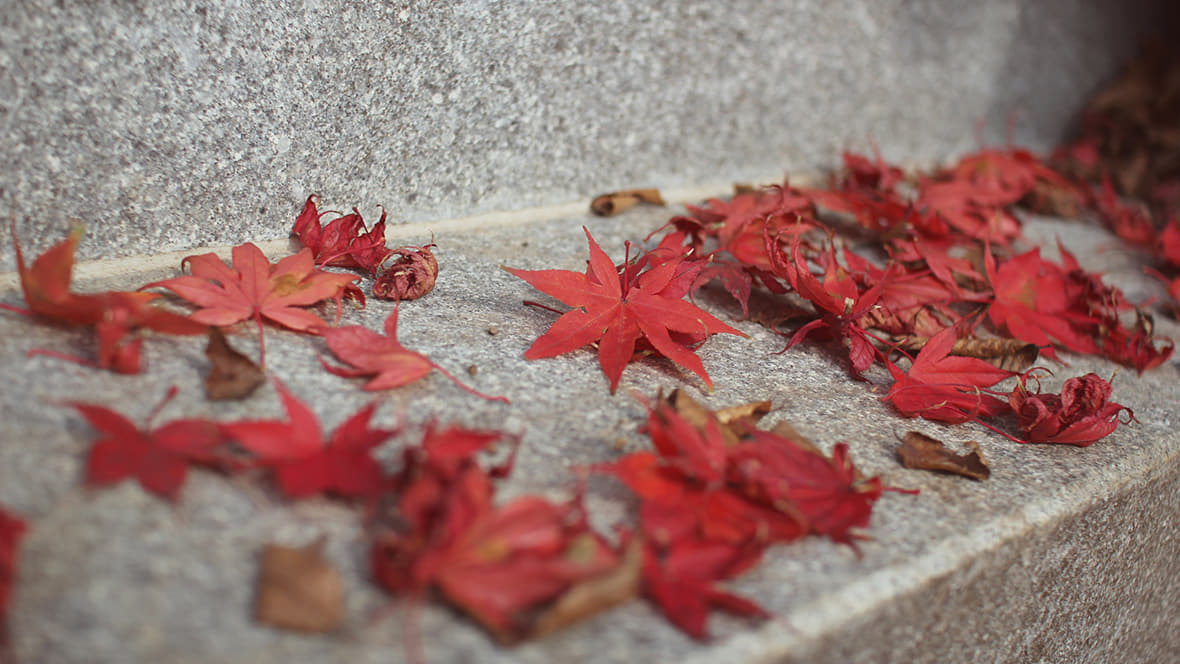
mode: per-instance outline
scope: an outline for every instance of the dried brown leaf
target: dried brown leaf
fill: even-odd
[[[643,550],[641,539],[635,537],[629,542],[619,563],[614,569],[571,586],[548,608],[536,618],[526,638],[538,638],[583,620],[629,600],[637,594],[641,577]]]
[[[710,420],[716,421],[728,445],[736,445],[757,423],[771,408],[771,402],[767,400],[727,407],[715,412],[704,407],[682,390],[677,389],[672,391],[664,401],[694,427],[704,430]]]
[[[1017,372],[1023,372],[1033,365],[1039,356],[1039,346],[1014,339],[991,338],[987,339],[971,338],[957,339],[950,351],[949,355],[971,357],[983,360],[1003,370]],[[924,337],[912,337],[901,343],[901,348],[911,353],[918,353],[930,338]]]
[[[265,374],[254,361],[231,346],[223,333],[217,327],[211,327],[208,336],[208,343],[204,353],[212,365],[205,381],[205,387],[208,400],[232,400],[245,398],[265,382]]]
[[[752,429],[772,408],[772,401],[765,400],[727,407],[716,411],[716,415],[721,424],[737,429]]]
[[[1084,203],[1078,190],[1072,187],[1068,187],[1045,181],[1037,181],[1033,188],[1020,202],[1023,206],[1039,214],[1069,219],[1080,219]]]
[[[594,214],[601,216],[611,216],[621,213],[642,202],[655,205],[666,205],[658,189],[649,188],[647,189],[636,189],[619,191],[601,195],[593,199],[591,203],[591,209]]]
[[[344,619],[344,586],[339,574],[321,555],[326,540],[322,537],[305,547],[297,549],[268,543],[263,552],[256,597],[255,618],[259,622],[283,629],[312,633],[330,632],[338,628]]]
[[[966,441],[970,451],[964,454],[957,454],[948,449],[941,441],[916,431],[909,431],[902,438],[902,444],[897,451],[904,466],[908,468],[928,470],[955,474],[977,480],[987,479],[990,475],[990,468],[980,452],[979,445],[974,441]]]

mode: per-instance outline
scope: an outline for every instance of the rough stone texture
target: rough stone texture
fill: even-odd
[[[760,178],[832,164],[838,150],[875,140],[889,158],[926,161],[974,147],[976,120],[992,122],[987,140],[1001,140],[1006,116],[1016,113],[1015,140],[1037,149],[1051,147],[1082,100],[1132,52],[1139,33],[1156,26],[1166,3],[1066,0],[949,3],[932,0],[852,2],[742,0],[726,3],[461,1],[356,3],[334,0],[231,2],[63,3],[31,0],[4,4],[0,25],[0,189],[30,247],[44,248],[69,217],[81,219],[92,229],[84,257],[113,257],[284,236],[290,215],[307,194],[319,191],[331,207],[361,206],[368,215],[384,204],[399,221],[419,221],[569,201],[624,185],[670,186]]]
[[[816,537],[773,549],[764,563],[732,584],[778,616],[760,627],[714,616],[712,644],[694,643],[638,601],[548,638],[512,650],[500,649],[471,624],[432,604],[422,612],[420,627],[428,661],[549,662],[734,662],[1159,661],[1180,647],[1175,597],[1180,590],[1180,567],[1175,535],[1180,504],[1177,360],[1139,377],[1124,369],[1115,378],[1115,398],[1134,409],[1140,421],[1087,448],[1018,445],[975,425],[949,426],[899,418],[878,400],[888,376],[877,370],[868,385],[849,380],[841,353],[809,343],[779,356],[784,340],[749,321],[734,323],[751,337],[714,336],[699,350],[717,391],[702,395],[700,383],[662,360],[629,365],[613,397],[591,350],[529,363],[520,354],[555,319],[552,313],[520,304],[539,295],[496,266],[582,268],[586,252],[581,226],[587,223],[611,256],[621,257],[623,240],[645,236],[674,211],[641,209],[609,221],[584,217],[437,236],[442,272],[434,294],[402,306],[400,338],[483,391],[510,396],[511,406],[478,400],[437,375],[384,396],[379,419],[390,423],[398,412],[415,425],[433,417],[523,433],[523,447],[508,491],[565,495],[573,465],[600,462],[648,444],[636,431],[645,411],[630,395],[683,386],[714,407],[770,397],[782,417],[825,448],[846,440],[858,467],[892,485],[922,489],[919,497],[888,493],[878,503],[861,555]],[[283,504],[264,483],[194,472],[175,509],[130,484],[96,492],[79,488],[84,457],[94,433],[61,402],[80,399],[114,405],[134,418],[143,417],[171,384],[182,394],[161,417],[280,417],[281,409],[270,387],[241,404],[209,404],[201,398],[202,343],[194,339],[149,339],[146,373],[128,378],[25,355],[31,347],[89,353],[88,335],[1,315],[0,358],[7,384],[0,394],[0,502],[32,521],[10,619],[15,652],[22,662],[392,662],[405,658],[401,611],[381,613],[389,600],[367,584],[362,530],[357,511],[325,499]],[[328,556],[346,573],[349,615],[343,633],[327,637],[294,636],[252,624],[249,610],[258,552],[268,540],[300,545],[321,533],[329,535]],[[310,402],[329,428],[372,398],[354,382],[325,374],[314,358],[323,341],[269,329],[268,356],[272,372]],[[1134,256],[1103,231],[1043,218],[1029,224],[1027,235],[1041,244],[1059,235],[1083,262],[1140,298],[1161,292]],[[951,442],[979,440],[994,472],[985,483],[903,469],[895,458],[896,434],[914,428]],[[631,504],[615,482],[596,479],[587,492],[591,517],[603,529],[631,518]],[[1116,367],[1100,360],[1071,357],[1045,385],[1055,390],[1066,377],[1092,371],[1108,376]],[[132,287],[174,270],[89,279],[82,288]],[[345,320],[377,328],[392,306],[376,301],[363,311],[348,311]],[[247,353],[257,353],[253,329],[245,325],[232,340]],[[737,312],[724,298],[703,298],[723,318]],[[388,460],[415,437],[410,432],[382,449]],[[1158,331],[1177,338],[1180,325],[1161,316]],[[10,288],[1,301],[18,301]]]

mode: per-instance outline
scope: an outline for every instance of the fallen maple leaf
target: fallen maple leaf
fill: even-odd
[[[735,615],[759,619],[769,618],[770,614],[755,602],[718,588],[716,582],[736,576],[760,560],[761,547],[736,547],[726,544],[696,539],[681,539],[661,553],[649,548],[644,560],[644,592],[673,624],[694,638],[704,640],[708,638],[706,623],[710,609],[719,609]]]
[[[1004,371],[1021,373],[1030,368],[1038,358],[1039,348],[1035,345],[1017,339],[1003,338],[970,338],[956,338],[949,351],[949,355],[977,358],[983,360]],[[910,337],[901,344],[900,348],[908,352],[919,353],[930,339],[925,337]]]
[[[895,381],[883,400],[891,402],[900,413],[908,417],[918,416],[931,420],[952,423],[961,423],[982,416],[995,415],[1008,410],[1005,403],[984,390],[1015,374],[976,358],[949,355],[956,341],[954,328],[948,328],[928,339],[906,373],[891,361],[886,364]]]
[[[1083,327],[1090,319],[1089,314],[1077,311],[1067,296],[1067,273],[1059,266],[1040,257],[1039,247],[1014,257],[997,266],[989,245],[985,251],[985,271],[996,296],[988,311],[988,316],[995,326],[1005,329],[1013,337],[1040,346],[1045,356],[1056,359],[1052,342],[1079,353],[1096,353],[1098,347],[1090,336],[1085,333]]]
[[[800,243],[796,240],[792,247],[793,260],[788,262],[778,245],[778,240],[768,236],[767,241],[775,248],[770,253],[776,274],[787,279],[796,292],[815,306],[819,317],[796,330],[784,350],[790,349],[814,333],[820,336],[845,340],[848,344],[851,376],[859,380],[880,353],[872,344],[869,335],[859,324],[861,318],[878,304],[885,286],[893,275],[892,268],[884,273],[876,284],[862,292],[853,277],[837,263],[833,253],[829,252],[823,283],[814,276],[801,254]]]
[[[315,414],[292,394],[276,377],[274,383],[288,415],[288,421],[268,420],[243,421],[221,424],[221,431],[255,455],[263,465],[272,469],[278,486],[287,497],[298,498],[328,492],[345,497],[370,497],[381,491],[385,484],[382,467],[372,456],[372,449],[396,434],[398,430],[370,429],[370,421],[378,405],[376,401],[358,411],[336,429],[328,441],[323,440],[323,433]]]
[[[329,348],[339,359],[347,363],[348,367],[336,367],[321,359],[324,368],[335,375],[346,377],[373,376],[371,380],[363,386],[367,390],[385,390],[403,386],[423,378],[433,370],[437,370],[461,388],[481,398],[509,403],[505,397],[486,395],[465,385],[449,372],[422,354],[406,349],[397,339],[398,308],[396,306],[385,322],[385,336],[361,326],[348,326],[337,328],[324,328],[320,330]]]
[[[307,248],[272,265],[255,244],[245,243],[232,249],[233,268],[228,267],[214,252],[186,257],[182,263],[190,266],[192,274],[147,284],[142,289],[157,287],[166,288],[182,298],[201,307],[191,315],[191,319],[207,325],[227,326],[253,317],[258,327],[260,342],[260,364],[265,367],[265,346],[262,322],[263,318],[297,331],[311,331],[324,327],[324,320],[303,308],[330,298],[336,299],[338,313],[344,288],[357,280],[358,276],[324,272],[316,269],[312,252]]]
[[[1094,373],[1066,380],[1060,395],[1029,392],[1023,380],[1010,395],[1009,400],[1025,438],[1019,442],[1036,443],[1063,443],[1085,447],[1113,432],[1121,422],[1120,413],[1128,413],[1127,423],[1135,420],[1131,408],[1109,401],[1112,391],[1111,384]]]
[[[224,439],[216,423],[198,419],[176,420],[154,429],[142,430],[123,415],[105,407],[72,401],[71,405],[103,436],[91,445],[87,463],[87,480],[91,485],[104,486],[114,484],[134,476],[143,488],[164,498],[175,501],[186,478],[189,462],[214,463],[214,450],[223,443]],[[173,387],[147,418],[146,427],[162,407],[177,394]]]
[[[309,196],[293,227],[292,234],[296,235],[304,245],[313,251],[316,265],[331,265],[361,269],[373,274],[390,252],[385,245],[386,212],[382,209],[381,219],[368,231],[359,212],[355,207],[351,214],[343,215],[322,226],[321,219],[325,213],[318,212],[318,195]]]
[[[692,280],[682,268],[683,256],[649,263],[645,272],[630,266],[620,271],[595,241],[588,230],[584,229],[589,243],[590,261],[586,274],[565,270],[505,270],[575,309],[564,313],[525,353],[525,359],[549,358],[597,342],[600,364],[614,394],[624,368],[631,360],[639,339],[646,339],[658,353],[697,374],[712,389],[712,383],[699,357],[686,345],[675,340],[670,333],[679,332],[703,339],[712,334],[725,333],[747,336],[683,299]]]
[[[326,540],[322,537],[305,547],[293,548],[268,543],[263,550],[256,592],[255,615],[257,621],[275,627],[309,633],[320,633],[333,631],[339,627],[345,617],[344,596],[344,584],[338,572],[323,557],[322,552]]]
[[[98,360],[94,363],[66,354],[39,349],[30,351],[30,355],[44,355],[127,374],[139,373],[141,366],[142,338],[127,339],[138,329],[148,329],[168,334],[187,335],[203,333],[206,327],[179,315],[149,304],[159,295],[146,293],[114,292],[79,294],[69,291],[76,247],[83,233],[81,225],[75,225],[69,236],[35,259],[31,266],[25,264],[13,220],[12,233],[21,284],[28,310],[0,303],[0,308],[25,315],[34,314],[72,325],[94,326],[98,342]]]

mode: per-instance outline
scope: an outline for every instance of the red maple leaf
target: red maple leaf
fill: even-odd
[[[287,497],[298,498],[323,493],[331,493],[345,497],[365,497],[374,495],[382,490],[385,483],[381,466],[371,455],[372,449],[396,434],[397,430],[370,428],[370,422],[378,404],[374,402],[358,411],[336,429],[329,440],[325,441],[321,427],[314,413],[276,378],[275,385],[288,415],[288,421],[267,420],[234,422],[220,425],[222,431],[256,456],[261,464],[272,469],[278,486]]]
[[[717,415],[699,408],[679,411],[674,397],[650,407],[647,429],[656,452],[635,452],[596,469],[622,480],[640,499],[640,526],[647,550],[644,568],[645,591],[672,622],[695,638],[704,638],[707,615],[712,607],[751,617],[766,617],[766,613],[753,602],[718,589],[714,583],[736,575],[756,562],[764,549],[772,543],[795,540],[811,532],[851,545],[855,536],[851,529],[867,526],[873,504],[885,489],[878,478],[863,479],[848,460],[846,444],[837,445],[831,459],[805,441],[743,426],[723,432]]]
[[[1120,201],[1108,177],[1104,175],[1099,191],[1094,197],[1099,214],[1109,229],[1122,239],[1145,248],[1154,248],[1157,242],[1157,234],[1152,222],[1150,214],[1142,204],[1125,204]]]
[[[996,415],[1007,410],[1007,404],[983,390],[1016,374],[998,368],[980,359],[949,355],[956,339],[954,328],[948,328],[930,338],[913,361],[908,372],[904,372],[891,361],[886,364],[895,381],[883,400],[891,402],[898,411],[908,417],[918,416],[931,420],[952,423],[961,423],[982,416]]]
[[[718,588],[715,583],[736,576],[760,561],[762,548],[758,546],[736,547],[728,544],[699,539],[686,539],[677,541],[663,551],[649,547],[644,558],[643,573],[644,592],[673,624],[694,638],[703,640],[708,638],[706,623],[710,609],[719,609],[735,615],[763,619],[771,615],[753,601]]]
[[[351,214],[343,215],[322,226],[321,218],[329,212],[320,213],[317,208],[318,196],[314,195],[309,196],[293,227],[292,233],[297,236],[304,245],[313,251],[316,265],[329,265],[361,269],[374,274],[390,252],[385,245],[386,212],[382,209],[381,219],[368,230],[359,212],[355,207]]]
[[[260,364],[265,366],[265,349],[262,320],[266,319],[297,331],[313,331],[326,326],[322,319],[303,308],[330,298],[336,299],[338,312],[344,289],[359,278],[353,275],[330,273],[316,269],[311,249],[307,248],[272,265],[256,245],[247,242],[232,249],[233,268],[229,267],[214,253],[185,257],[183,263],[189,265],[192,274],[147,284],[142,289],[157,287],[166,288],[182,298],[201,307],[190,316],[193,320],[209,325],[226,326],[251,318],[257,322],[260,338]]]
[[[746,493],[757,496],[767,504],[788,504],[803,518],[810,532],[828,537],[838,542],[852,545],[854,536],[850,530],[867,526],[871,516],[873,503],[881,496],[884,488],[879,478],[866,479],[860,476],[848,456],[848,445],[841,443],[836,444],[830,459],[811,446],[771,432],[753,431],[747,441],[736,446],[730,450],[731,479],[740,483]]]
[[[624,368],[631,360],[639,340],[644,339],[660,354],[701,377],[711,389],[712,383],[700,359],[687,345],[673,338],[672,333],[682,333],[700,341],[717,332],[746,336],[683,299],[696,274],[683,268],[684,257],[650,260],[645,271],[627,265],[621,272],[594,240],[589,231],[585,230],[590,250],[589,268],[585,274],[566,270],[505,270],[575,309],[564,313],[525,353],[526,359],[549,358],[597,342],[600,365],[610,381],[611,393],[615,391]]]
[[[940,180],[922,179],[920,186],[920,193],[915,205],[924,214],[935,214],[960,233],[976,240],[1008,245],[1021,236],[1021,221],[1007,209],[986,201],[980,202],[981,190],[969,180],[959,179]]]
[[[367,390],[385,390],[403,386],[423,378],[433,370],[437,370],[461,388],[482,398],[509,403],[505,397],[486,395],[465,385],[449,372],[422,354],[407,349],[397,339],[398,307],[385,320],[385,336],[362,326],[346,326],[338,328],[324,328],[320,331],[328,346],[339,359],[347,363],[348,367],[333,366],[320,358],[324,368],[335,375],[346,377],[373,376],[371,380],[363,386]]]
[[[579,499],[559,504],[534,496],[521,497],[495,508],[493,480],[507,472],[512,460],[499,469],[483,470],[474,456],[502,435],[450,427],[438,431],[432,425],[420,447],[407,449],[403,468],[397,480],[397,510],[376,539],[372,551],[372,565],[378,581],[391,592],[408,593],[415,600],[434,587],[450,602],[468,613],[502,640],[513,641],[527,628],[529,615],[577,582],[611,569],[620,561],[617,552],[588,528]]]
[[[1128,422],[1135,420],[1131,409],[1110,401],[1112,390],[1111,384],[1094,373],[1066,380],[1060,395],[1029,392],[1023,381],[1011,393],[1009,400],[1025,438],[1018,442],[1037,443],[1061,443],[1085,447],[1113,432],[1121,422],[1120,413],[1128,413]]]
[[[17,238],[15,224],[11,227],[21,283],[28,310],[0,303],[0,308],[26,315],[34,314],[72,325],[94,326],[98,341],[98,359],[94,363],[69,355],[43,350],[30,351],[30,355],[39,354],[129,374],[139,373],[141,366],[142,338],[128,339],[136,330],[147,329],[168,334],[189,335],[204,333],[205,326],[150,304],[159,295],[146,293],[114,292],[79,294],[69,291],[76,247],[83,233],[81,225],[75,226],[68,237],[56,244],[34,260],[31,266],[26,264]]]
[[[215,450],[225,442],[217,424],[208,420],[192,419],[175,420],[156,428],[143,430],[124,416],[108,408],[91,404],[72,402],[72,406],[103,436],[91,445],[87,463],[87,482],[96,486],[112,485],[132,477],[136,478],[143,488],[164,498],[175,501],[187,476],[188,467],[191,462],[216,463]],[[177,390],[173,387],[147,418],[146,427],[162,407],[175,396]]]
[[[972,200],[982,205],[1005,206],[1016,203],[1030,193],[1039,182],[1067,188],[1073,187],[1068,181],[1028,150],[1016,147],[1004,149],[984,149],[964,157],[948,171],[953,179],[969,182],[973,191]]]
[[[1011,258],[997,267],[989,245],[985,248],[984,262],[986,274],[996,296],[988,311],[988,316],[994,325],[1006,330],[1012,337],[1044,347],[1043,354],[1056,360],[1056,355],[1050,344],[1056,343],[1070,350],[1082,353],[1097,353],[1098,347],[1094,341],[1084,330],[1093,320],[1088,311],[1079,311],[1076,300],[1066,295],[1070,292],[1068,274],[1061,266],[1041,258],[1037,248]]]
[[[0,648],[3,648],[4,632],[4,621],[11,596],[12,587],[15,583],[19,561],[19,544],[27,529],[24,521],[0,508]]]
[[[869,335],[859,324],[860,319],[877,305],[886,285],[893,278],[892,268],[884,272],[878,282],[862,292],[853,276],[837,263],[833,252],[828,254],[823,282],[812,274],[800,251],[800,244],[797,240],[792,247],[793,261],[789,263],[779,250],[773,253],[776,273],[786,278],[797,293],[812,303],[820,317],[802,326],[793,334],[784,351],[796,345],[814,333],[821,338],[833,338],[846,340],[848,344],[851,375],[858,380],[872,364],[879,352],[871,343]]]

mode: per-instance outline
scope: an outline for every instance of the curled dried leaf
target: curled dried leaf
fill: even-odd
[[[643,555],[642,541],[636,537],[629,542],[618,565],[613,569],[573,585],[559,597],[542,613],[537,616],[526,638],[535,639],[557,631],[629,600],[637,595],[641,578]]]
[[[205,380],[205,387],[208,400],[229,400],[242,399],[249,395],[265,382],[265,374],[255,362],[232,347],[219,328],[210,328],[205,354],[211,364],[210,371]]]
[[[376,280],[372,288],[373,295],[380,298],[398,300],[410,300],[419,298],[429,293],[434,287],[439,271],[439,265],[431,250],[434,243],[419,247],[407,246],[391,250],[377,271]]]
[[[704,430],[711,419],[715,421],[728,445],[735,445],[751,431],[756,428],[758,421],[772,409],[771,401],[767,400],[726,407],[715,412],[706,408],[694,400],[684,391],[677,389],[671,392],[666,399],[659,399],[673,408],[678,414],[695,427]]]
[[[955,340],[948,354],[953,356],[970,357],[983,360],[1002,370],[1020,373],[1031,367],[1039,357],[1039,348],[1036,344],[1028,343],[1018,339],[1004,338],[963,338]],[[930,341],[928,337],[911,337],[900,346],[908,352],[917,353]]]
[[[601,195],[595,198],[591,204],[591,209],[594,214],[601,216],[612,216],[621,213],[642,202],[655,205],[666,205],[658,190],[653,188],[618,191]]]
[[[921,469],[955,474],[977,480],[987,479],[990,475],[990,468],[981,453],[977,441],[966,441],[970,451],[964,454],[957,454],[947,448],[941,441],[916,431],[909,431],[902,438],[902,444],[897,450],[904,466],[913,469]]]
[[[256,621],[279,628],[310,633],[331,632],[339,627],[344,617],[344,586],[339,574],[321,555],[326,540],[322,537],[305,547],[297,549],[268,543],[263,552],[256,598]]]

